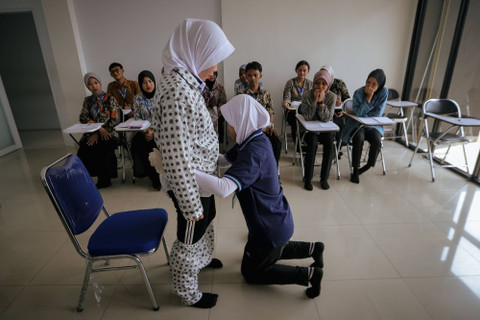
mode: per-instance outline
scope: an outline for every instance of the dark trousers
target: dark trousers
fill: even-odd
[[[193,244],[197,242],[204,235],[207,228],[216,215],[216,209],[215,205],[214,196],[206,197],[202,197],[201,201],[204,212],[203,211],[204,218],[197,221],[187,221],[184,217],[179,207],[178,202],[173,191],[169,190],[167,193],[172,200],[176,209],[177,213],[177,239],[183,243],[188,244]],[[187,231],[187,227],[189,229],[194,228],[193,237],[189,236],[186,240]],[[194,224],[192,228],[192,223]]]
[[[381,147],[381,136],[380,132],[375,129],[363,127],[356,133],[352,140],[352,165],[355,170],[359,168],[364,142],[366,139],[370,144],[369,154],[368,156],[367,165],[374,167],[376,162],[377,157]]]
[[[294,142],[295,142],[297,138],[296,135],[297,130],[296,113],[295,111],[289,110],[288,109],[284,111],[285,113],[286,119],[291,128],[291,134]]]
[[[77,154],[89,172],[90,176],[98,176],[99,180],[105,181],[118,176],[117,169],[117,159],[115,154],[115,150],[117,146],[117,141],[113,137],[109,140],[102,140],[100,137],[97,142],[91,146],[87,145],[88,136],[84,134],[79,143],[79,149]]]
[[[304,267],[275,264],[279,259],[300,259],[310,257],[309,252],[310,242],[290,241],[283,246],[275,248],[260,248],[249,243],[246,244],[242,261],[241,270],[243,276],[248,283],[259,284],[291,284],[308,285],[308,267]]]
[[[305,158],[305,181],[311,181],[313,176],[315,159],[318,147],[318,143],[322,143],[323,147],[323,156],[322,161],[321,172],[320,177],[322,181],[326,181],[329,175],[334,152],[334,134],[331,132],[318,133],[312,132],[307,132],[304,139],[307,145],[306,153]]]
[[[149,153],[153,151],[157,146],[154,140],[147,141],[144,136],[143,132],[137,132],[132,140],[131,150],[133,161],[133,175],[140,178],[148,176],[154,185],[158,185],[160,183],[159,176],[154,167],[150,163],[149,158]]]
[[[282,143],[278,136],[274,134],[270,135],[266,134],[271,143],[273,151],[277,166],[278,168],[278,163],[280,158],[282,146]]]

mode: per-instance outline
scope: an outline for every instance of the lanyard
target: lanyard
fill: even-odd
[[[123,93],[122,92],[120,89],[121,88],[117,88],[125,102],[126,103],[127,103],[126,96],[127,87],[125,85]]]
[[[300,96],[301,98],[304,92],[305,88],[301,88],[298,84],[297,89]]]
[[[97,122],[100,122],[100,114],[101,106],[103,102],[105,95],[105,94],[104,92],[101,99],[96,101],[97,103],[96,114],[97,112]]]
[[[152,115],[151,110],[153,103],[152,99],[148,99],[144,96],[143,95],[143,99],[146,105],[149,112],[149,119]]]

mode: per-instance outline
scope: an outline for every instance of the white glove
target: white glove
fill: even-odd
[[[165,174],[164,170],[163,169],[162,158],[162,154],[159,150],[155,148],[152,152],[149,153],[149,160],[151,165],[156,169],[157,173],[161,174],[161,175]]]

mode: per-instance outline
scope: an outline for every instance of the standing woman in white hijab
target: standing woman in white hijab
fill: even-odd
[[[202,94],[205,80],[217,70],[217,65],[233,52],[234,48],[218,25],[209,20],[185,19],[174,31],[163,52],[164,74],[157,87],[153,116],[153,127],[155,131],[155,139],[158,143],[163,157],[163,166],[169,187],[167,191],[177,209],[177,239],[172,246],[170,260],[170,268],[174,289],[181,300],[182,304],[202,308],[210,308],[216,305],[218,294],[200,292],[198,288],[198,272],[206,266],[217,268],[223,267],[219,259],[212,259],[214,244],[214,235],[212,222],[216,213],[213,195],[201,191],[195,180],[193,170],[210,174],[215,171],[219,150],[217,137]]]

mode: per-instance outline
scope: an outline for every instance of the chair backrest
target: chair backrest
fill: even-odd
[[[394,89],[388,88],[388,93],[387,100],[389,100],[398,99],[400,95],[399,95],[398,91],[397,91]]]
[[[87,170],[79,158],[73,154],[68,154],[43,169],[41,173],[41,179],[43,184],[67,231],[73,235],[78,235],[90,228],[97,218],[103,207],[103,200]],[[65,160],[63,166],[58,164]]]
[[[459,106],[454,100],[448,99],[430,99],[423,104],[423,113],[431,113],[443,115],[447,115],[447,114],[455,116],[461,117],[461,111]]]
[[[343,102],[342,108],[344,110],[342,111],[353,110],[353,99],[351,98],[348,99]]]

